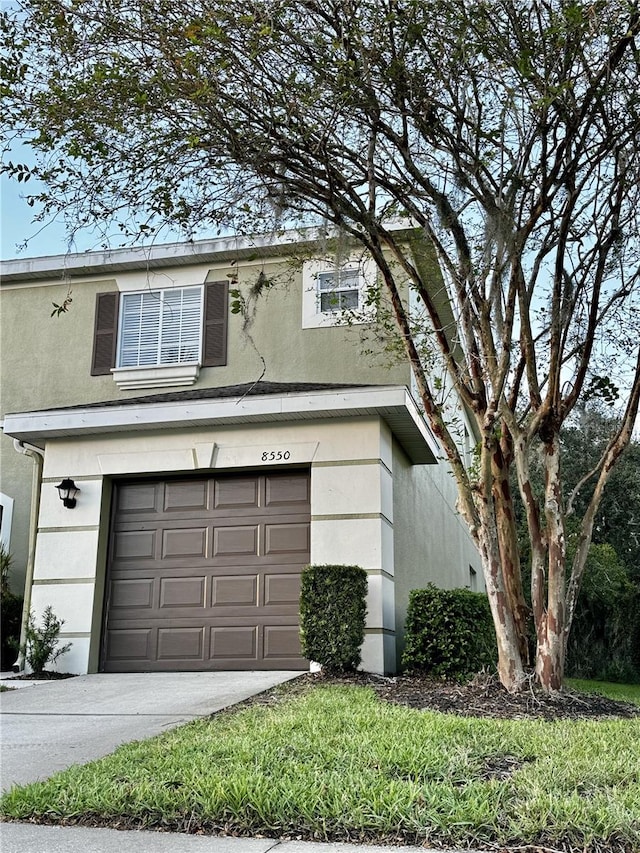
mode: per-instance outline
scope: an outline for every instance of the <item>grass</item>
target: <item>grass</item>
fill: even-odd
[[[597,693],[604,695],[615,700],[633,703],[640,705],[640,684],[622,684],[579,679],[567,679],[567,686],[579,691]]]
[[[640,719],[554,722],[474,719],[408,709],[379,701],[367,687],[324,686],[293,693],[279,704],[254,706],[189,724],[151,740],[123,746],[112,755],[88,765],[74,767],[48,780],[9,791],[0,803],[4,818],[107,823],[135,826],[273,835],[294,834],[305,838],[451,845],[524,844],[562,845],[571,850],[640,850]]]

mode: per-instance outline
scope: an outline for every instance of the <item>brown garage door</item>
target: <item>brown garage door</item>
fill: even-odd
[[[117,485],[112,526],[102,667],[107,671],[148,671],[246,669],[303,669],[309,664],[301,656],[298,631],[298,606],[300,570],[309,560],[309,473],[294,471],[174,480],[129,482]]]

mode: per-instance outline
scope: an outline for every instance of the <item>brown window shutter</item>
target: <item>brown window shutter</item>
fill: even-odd
[[[205,289],[203,351],[202,366],[206,367],[227,365],[228,292],[228,281],[223,281],[206,283]]]
[[[104,375],[110,373],[111,368],[115,367],[119,300],[119,292],[110,292],[108,293],[97,293],[96,298],[94,341],[91,375]]]

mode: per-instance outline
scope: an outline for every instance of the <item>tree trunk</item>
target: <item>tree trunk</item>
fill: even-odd
[[[509,475],[508,448],[503,447],[504,438],[492,456],[493,492],[500,556],[506,594],[508,598],[510,609],[513,615],[518,641],[519,652],[524,665],[529,665],[528,623],[530,612],[524,597],[523,590],[518,540]]]
[[[556,692],[562,688],[564,673],[565,651],[565,582],[566,546],[562,500],[562,491],[560,465],[560,442],[557,432],[545,444],[544,462],[545,466],[545,512],[548,548],[547,602],[545,611],[536,626],[537,641],[536,670],[537,679],[544,690],[549,693]]]
[[[503,686],[511,693],[519,692],[525,680],[525,675],[516,625],[504,585],[499,550],[497,544],[497,539],[494,535],[488,539],[482,538],[480,549],[484,572],[486,589],[495,627],[498,653],[498,675]]]
[[[482,447],[480,465],[479,489],[475,496],[476,509],[480,520],[478,541],[483,567],[486,588],[495,628],[498,652],[498,672],[501,683],[511,693],[519,691],[525,680],[525,676],[518,632],[511,599],[507,591],[499,541],[499,517],[494,496],[494,471],[497,457],[501,457],[500,448],[493,434],[493,424],[488,418],[484,425],[485,438]]]

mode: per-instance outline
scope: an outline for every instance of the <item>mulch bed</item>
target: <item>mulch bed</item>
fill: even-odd
[[[468,717],[479,717],[499,719],[532,719],[549,721],[565,719],[600,719],[609,717],[632,718],[640,716],[640,706],[615,700],[593,693],[579,693],[566,689],[554,696],[547,696],[531,681],[526,690],[516,695],[509,694],[494,675],[481,674],[465,684],[433,679],[423,675],[387,677],[361,672],[344,675],[334,675],[324,672],[303,674],[288,684],[285,695],[305,688],[311,684],[336,684],[371,687],[381,700],[420,710],[431,710]],[[276,688],[244,701],[241,705],[260,704],[275,704],[283,698],[281,690]],[[13,676],[12,680],[55,680],[75,677],[70,673],[43,671],[39,676],[22,674]]]
[[[44,670],[40,673],[36,674],[35,673],[27,674],[23,673],[14,675],[4,680],[26,680],[30,681],[37,680],[45,681],[65,679],[75,677],[75,674],[71,673],[64,673]]]
[[[301,686],[309,684],[338,684],[370,687],[383,700],[416,709],[437,711],[468,717],[478,717],[498,719],[523,719],[548,721],[617,718],[631,718],[640,716],[640,706],[615,700],[593,693],[579,693],[566,689],[556,695],[548,696],[531,682],[524,691],[516,695],[509,694],[502,686],[495,675],[481,674],[465,684],[435,680],[422,675],[386,677],[365,673],[335,676],[321,672],[305,674],[292,683]]]

